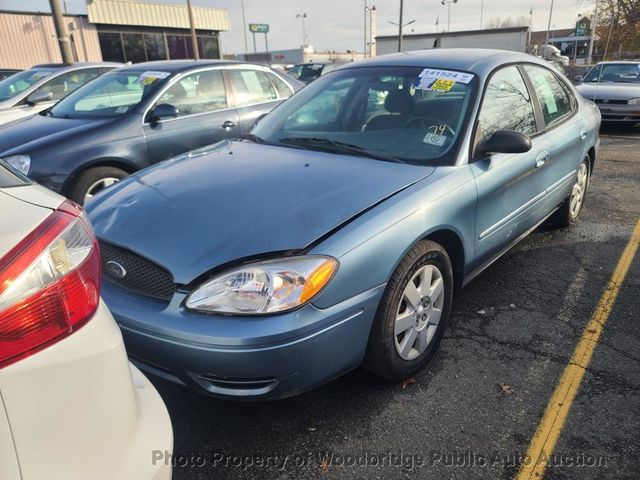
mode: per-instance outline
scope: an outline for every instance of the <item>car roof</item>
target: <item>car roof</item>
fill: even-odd
[[[133,70],[137,71],[142,70],[157,70],[176,73],[190,70],[210,66],[221,66],[244,65],[268,69],[269,67],[246,62],[242,62],[226,60],[166,60],[164,61],[159,61],[145,62],[124,66],[122,70]]]
[[[125,64],[114,62],[77,62],[68,64],[62,63],[55,63],[39,64],[32,66],[29,70],[44,69],[49,70],[53,69],[61,71],[68,71],[78,69],[88,68],[95,67],[121,67]]]
[[[533,63],[546,66],[548,63],[531,55],[518,52],[493,49],[458,48],[435,48],[437,49],[420,50],[384,55],[368,60],[350,63],[340,69],[344,69],[371,66],[421,66],[433,68],[449,69],[473,72],[480,74],[485,73],[500,65],[520,62]]]
[[[640,60],[620,60],[618,61],[604,61],[598,62],[598,66],[600,64],[624,64],[635,65],[640,64]]]

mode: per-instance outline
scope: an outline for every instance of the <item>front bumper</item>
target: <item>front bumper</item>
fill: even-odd
[[[636,105],[626,105],[606,104],[598,103],[597,105],[601,113],[602,121],[605,122],[622,122],[631,123],[640,122],[640,106]]]
[[[252,399],[275,399],[294,395],[318,386],[358,366],[364,357],[370,329],[384,286],[379,286],[326,309],[320,309],[310,305],[284,314],[264,316],[229,316],[201,314],[188,311],[182,305],[187,293],[176,293],[169,304],[137,295],[105,281],[102,294],[122,330],[127,350],[132,361],[145,371],[204,393],[223,398]]]

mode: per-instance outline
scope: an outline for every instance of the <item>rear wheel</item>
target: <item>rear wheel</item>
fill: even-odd
[[[551,220],[554,225],[559,228],[564,228],[575,224],[582,210],[589,181],[589,170],[590,160],[589,156],[585,156],[578,169],[572,189],[570,194],[557,211],[552,215]]]
[[[378,308],[370,336],[364,366],[373,373],[390,380],[401,380],[423,368],[428,362],[434,353],[446,327],[451,307],[453,292],[453,278],[450,260],[445,250],[438,244],[431,241],[421,241],[403,259],[389,281]]]
[[[74,201],[82,205],[92,200],[93,196],[108,187],[116,183],[129,174],[125,171],[116,167],[105,166],[101,167],[96,167],[88,169],[79,174],[75,182],[72,187],[70,197]]]

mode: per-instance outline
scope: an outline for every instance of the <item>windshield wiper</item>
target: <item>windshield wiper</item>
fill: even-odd
[[[280,143],[290,144],[300,147],[318,148],[324,150],[337,153],[343,153],[371,158],[379,160],[397,163],[407,163],[398,158],[369,151],[358,145],[347,143],[326,138],[310,137],[292,137],[279,139]]]

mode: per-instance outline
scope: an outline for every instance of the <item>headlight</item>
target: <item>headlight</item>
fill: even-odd
[[[322,256],[308,255],[255,263],[236,268],[211,279],[194,291],[188,298],[186,304],[187,308],[211,313],[234,314],[266,314],[290,310],[305,304],[321,291],[337,271],[338,263],[334,258]]]
[[[631,105],[640,105],[640,98],[636,98],[628,100],[628,104]]]
[[[13,156],[4,157],[3,160],[9,165],[24,175],[27,175],[30,169],[31,160],[29,155],[11,155]]]

